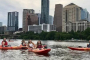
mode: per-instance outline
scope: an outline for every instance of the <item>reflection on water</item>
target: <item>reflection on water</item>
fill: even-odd
[[[49,49],[50,47],[51,49],[51,50],[49,54],[43,55],[36,54],[32,52],[28,52],[28,50],[0,50],[0,60],[90,60],[90,52],[80,51],[73,51],[67,48],[68,46],[77,47],[79,46],[86,47],[87,43],[83,42],[62,42],[48,41],[42,41],[42,43],[47,45]],[[19,46],[21,44],[21,40],[16,40],[18,41],[10,42],[9,41],[9,45],[15,46]],[[32,41],[36,44],[38,42],[36,41]],[[1,43],[1,39],[0,41]]]

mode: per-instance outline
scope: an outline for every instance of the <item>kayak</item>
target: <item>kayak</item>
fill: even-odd
[[[12,50],[23,49],[29,49],[25,46],[18,46],[6,47],[2,47],[0,44],[0,50]]]
[[[28,51],[33,52],[39,54],[47,54],[52,50],[50,49],[43,49],[41,50],[35,49],[31,51],[31,50]]]
[[[73,50],[84,51],[90,51],[90,48],[80,48],[68,47],[69,49]]]

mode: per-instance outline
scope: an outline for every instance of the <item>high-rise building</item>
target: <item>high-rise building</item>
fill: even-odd
[[[40,13],[36,13],[36,14],[38,17],[38,22],[40,26],[41,14]]]
[[[62,32],[62,17],[63,5],[61,4],[56,4],[55,7],[54,20],[54,22],[53,22],[56,27],[56,31],[61,32]]]
[[[81,20],[86,20],[90,22],[90,15],[88,11],[87,10],[80,7],[81,9]]]
[[[35,14],[33,9],[24,9],[23,12],[23,31],[27,32],[28,30],[28,25],[33,25],[34,24],[38,25],[38,16]]]
[[[18,31],[18,14],[20,14],[16,11],[14,12],[8,12],[8,16],[7,29],[9,31]]]
[[[74,3],[70,3],[70,4],[64,7],[63,12],[63,20],[66,22],[75,22],[81,20],[81,8],[75,4]]]
[[[53,25],[53,16],[49,15],[49,24]]]
[[[71,28],[68,27],[70,23],[75,23],[76,21],[80,21],[81,19],[81,8],[75,4],[73,3],[71,3],[69,4],[63,8],[63,15],[61,16],[63,16],[62,20],[63,18],[62,24],[63,28],[62,26],[62,31],[65,32],[71,31],[69,29]]]
[[[47,22],[51,25],[53,25],[53,16],[49,15],[49,22]],[[38,22],[40,26],[41,17],[41,14],[40,13],[36,13],[36,14],[38,17]]]
[[[0,26],[2,26],[2,22],[0,22]]]
[[[40,24],[45,23],[45,24],[49,24],[49,0],[41,0],[41,19]]]
[[[0,26],[0,34],[4,34],[6,32],[7,28],[6,26]]]
[[[89,22],[90,18],[89,12],[85,9],[84,9],[81,7],[80,7],[73,3],[71,3],[69,4],[63,8],[63,12],[62,17],[63,15],[62,21],[63,19],[62,24],[62,32],[70,32],[72,30],[76,32],[77,31],[82,31],[86,29],[87,28],[87,24],[90,25],[86,22]]]

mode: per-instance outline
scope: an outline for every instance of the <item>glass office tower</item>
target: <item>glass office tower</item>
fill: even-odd
[[[16,12],[8,12],[8,17],[7,30],[10,31],[18,31],[18,12],[14,11]]]
[[[46,23],[44,24],[49,24],[49,0],[41,0],[41,19],[40,24]]]

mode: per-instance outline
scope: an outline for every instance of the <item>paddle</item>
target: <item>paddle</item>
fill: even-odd
[[[28,49],[28,47],[26,46],[22,46],[21,49]]]
[[[80,48],[82,48],[82,46],[77,46]]]
[[[86,48],[88,47],[77,46],[80,48]]]

